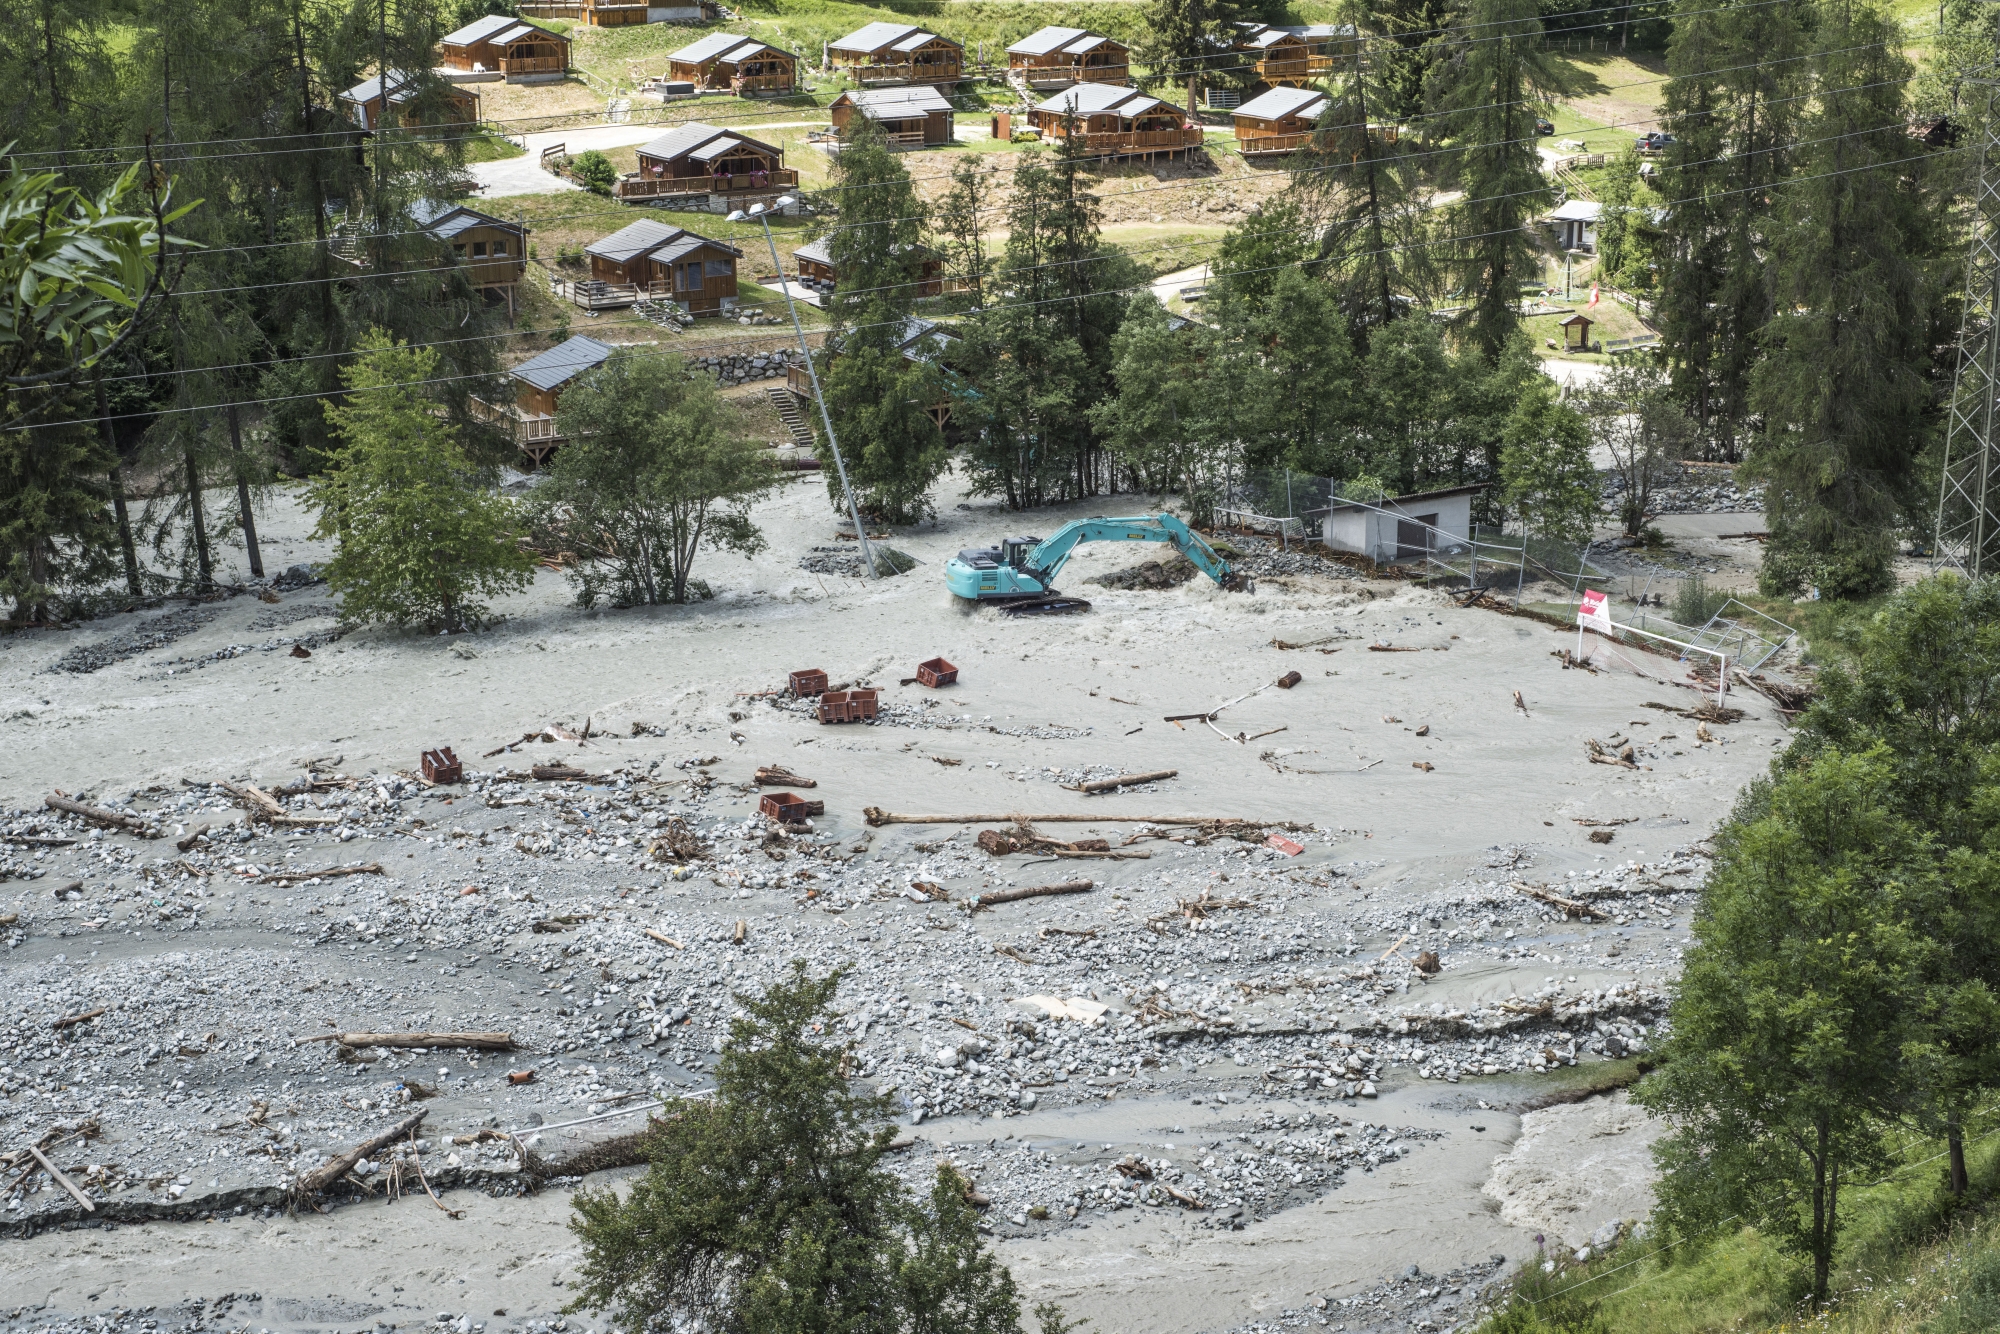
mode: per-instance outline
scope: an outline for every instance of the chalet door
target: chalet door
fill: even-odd
[[[1415,516],[1414,520],[1397,519],[1397,536],[1396,559],[1427,556],[1435,547],[1435,535],[1433,531],[1439,518],[1438,514],[1432,514]]]

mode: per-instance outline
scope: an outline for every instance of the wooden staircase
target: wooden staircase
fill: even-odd
[[[797,446],[806,449],[813,448],[815,442],[813,433],[800,409],[797,399],[787,388],[767,385],[764,390]]]

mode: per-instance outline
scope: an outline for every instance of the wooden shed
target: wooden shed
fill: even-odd
[[[489,403],[476,397],[472,399],[473,415],[502,428],[527,457],[531,467],[539,467],[565,439],[556,432],[555,415],[561,394],[573,381],[606,362],[615,350],[612,346],[580,334],[512,368],[506,375],[515,395],[511,402]]]
[[[1590,351],[1591,341],[1589,331],[1595,321],[1576,311],[1558,323],[1563,330],[1563,346],[1566,351]]]
[[[470,124],[479,121],[480,95],[469,88],[393,69],[385,77],[370,77],[339,95],[338,102],[349,119],[365,131],[374,132],[382,123],[385,103],[393,120],[401,128],[414,128],[432,124]]]
[[[798,171],[785,168],[783,148],[734,131],[699,123],[675,127],[637,149],[638,173],[619,182],[613,194],[622,199],[705,192],[722,196],[788,189],[798,184]]]
[[[955,135],[955,116],[952,104],[932,86],[903,87],[844,91],[829,106],[829,114],[836,131],[845,135],[857,115],[877,124],[891,145],[916,147],[949,143]]]
[[[875,21],[826,46],[831,67],[865,87],[911,84],[957,83],[963,76],[964,53],[961,44],[911,25]]]
[[[1109,84],[1078,84],[1030,108],[1030,123],[1049,141],[1068,137],[1072,131],[1084,141],[1086,151],[1109,156],[1172,154],[1202,145],[1202,128],[1189,122],[1181,108],[1135,89]]]
[[[717,32],[669,55],[668,79],[691,83],[701,91],[728,91],[743,96],[763,94],[787,94],[796,90],[798,57],[791,52],[754,38]]]
[[[510,82],[561,78],[568,70],[569,37],[506,15],[487,15],[445,36],[440,42],[440,62],[445,68],[467,72],[500,74]]]
[[[1031,90],[1052,91],[1083,82],[1122,84],[1130,83],[1130,48],[1110,37],[1087,30],[1052,26],[1043,28],[1007,48],[1010,70],[1021,73]]]
[[[1315,89],[1278,86],[1240,105],[1231,115],[1238,148],[1245,158],[1289,154],[1307,146],[1319,118],[1331,104],[1328,97]]]
[[[830,237],[823,237],[794,249],[793,255],[801,285],[823,292],[831,292],[836,288],[838,279],[829,245]],[[942,260],[920,248],[916,262],[917,297],[921,299],[941,295],[944,289]]]

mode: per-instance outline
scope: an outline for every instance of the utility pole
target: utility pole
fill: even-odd
[[[1959,361],[1948,413],[1946,443],[1932,555],[1932,569],[1952,569],[1971,579],[2000,571],[2000,517],[1993,510],[2000,497],[2000,423],[1996,423],[1996,396],[2000,396],[2000,292],[2000,126],[1992,119],[2000,107],[2000,71],[1989,69],[1975,82],[1986,89],[1986,109],[1973,195],[1973,216],[1959,347]]]

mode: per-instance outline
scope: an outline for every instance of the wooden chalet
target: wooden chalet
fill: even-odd
[[[911,25],[876,21],[826,46],[830,66],[864,87],[882,87],[909,84],[957,83],[963,76],[964,53],[961,44]]]
[[[829,236],[795,248],[793,255],[801,285],[822,292],[831,292],[837,287],[837,275],[829,245]],[[945,289],[942,261],[927,251],[921,251],[917,266],[917,297],[921,299],[941,295]]]
[[[1239,31],[1234,49],[1246,55],[1246,63],[1252,65],[1257,80],[1271,85],[1304,83],[1331,71],[1333,63],[1327,59],[1317,75],[1313,68],[1313,60],[1307,41],[1286,29],[1260,24],[1238,25],[1250,31]]]
[[[798,171],[784,167],[783,149],[734,131],[694,122],[673,129],[639,147],[637,152],[638,172],[615,183],[613,194],[621,200],[701,193],[727,198],[789,189],[798,185]]]
[[[1130,48],[1105,35],[1081,29],[1051,26],[1041,29],[1007,48],[1010,71],[1020,73],[1029,87],[1037,91],[1054,91],[1079,83],[1129,84],[1130,80]]]
[[[725,91],[744,96],[792,93],[797,87],[797,55],[760,40],[727,33],[711,34],[669,55],[668,79],[692,83],[699,91]]]
[[[955,133],[955,112],[950,102],[932,86],[912,86],[893,88],[851,90],[841,93],[828,107],[834,129],[845,137],[857,116],[876,123],[890,145],[913,147],[950,143]]]
[[[506,297],[511,315],[518,286],[526,273],[528,228],[461,204],[421,202],[410,210],[418,229],[449,244],[456,260],[465,265],[472,285],[482,291],[498,291]]]
[[[677,23],[692,24],[716,21],[720,14],[718,6],[711,0],[683,0],[683,3],[662,5],[630,0],[555,0],[551,2],[524,0],[517,7],[522,17],[567,19],[598,27],[628,26],[652,23]]]
[[[905,360],[915,363],[935,363],[956,335],[940,323],[913,315],[904,317],[896,348]],[[814,400],[810,372],[795,358],[787,367],[787,387],[802,406]],[[952,414],[950,399],[931,404],[927,411],[941,430],[949,427]],[[836,344],[828,347],[820,366],[821,371],[840,354]]]
[[[641,298],[673,301],[694,315],[716,314],[735,304],[737,293],[737,265],[743,253],[735,247],[653,219],[641,219],[585,247],[591,270],[591,282],[579,285],[573,299],[594,309],[633,304]]]
[[[458,71],[498,74],[510,82],[562,79],[569,67],[569,37],[506,15],[487,15],[445,36],[440,43],[440,64],[445,68]]]
[[[385,106],[397,127],[414,128],[434,123],[471,124],[479,121],[480,95],[468,88],[393,69],[385,76],[372,76],[339,95],[339,105],[350,120],[364,130],[372,133],[382,125]]]
[[[615,349],[610,345],[580,334],[512,368],[506,375],[515,392],[512,402],[490,403],[475,397],[471,401],[474,416],[502,428],[535,466],[539,468],[565,439],[557,433],[555,416],[560,396],[571,383],[608,360]]]
[[[1232,112],[1233,125],[1238,149],[1246,159],[1290,154],[1309,145],[1317,121],[1330,105],[1329,97],[1315,89],[1277,86],[1241,105]]]
[[[1068,137],[1073,129],[1088,152],[1108,156],[1147,156],[1178,153],[1201,146],[1204,132],[1179,107],[1136,89],[1106,84],[1080,84],[1051,97],[1029,109],[1030,123],[1047,142]]]

